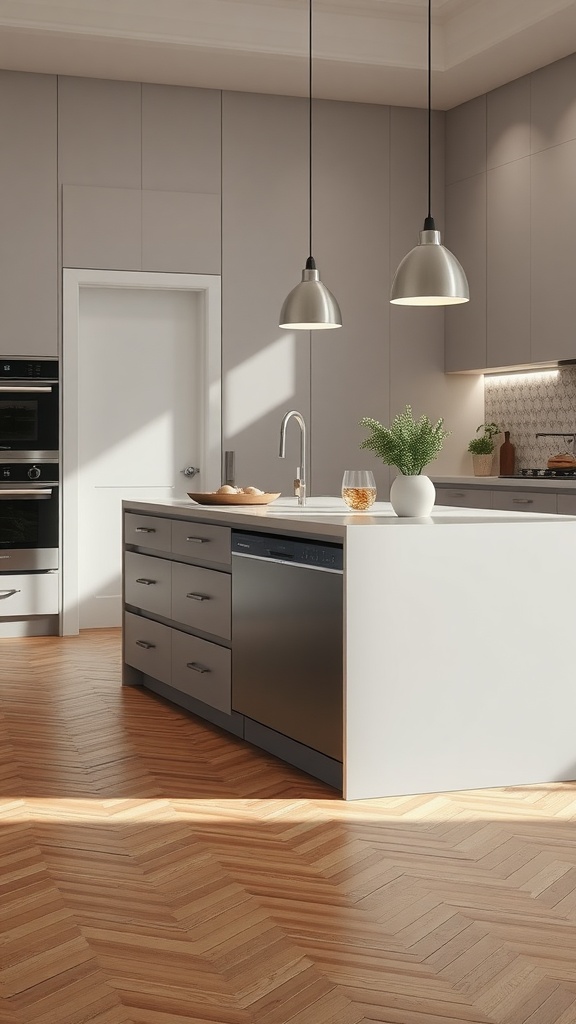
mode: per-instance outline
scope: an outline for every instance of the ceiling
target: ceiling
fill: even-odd
[[[293,95],[307,95],[308,0],[0,0],[0,67],[7,69]],[[576,0],[433,0],[433,106],[444,110],[576,51]],[[314,97],[415,106],[426,106],[427,0],[314,0]]]

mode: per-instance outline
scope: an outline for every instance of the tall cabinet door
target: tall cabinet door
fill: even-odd
[[[57,305],[58,283],[57,244],[57,93],[55,76],[0,71],[0,136],[2,140],[0,155],[0,171],[3,188],[0,192],[0,220],[3,238],[11,243],[0,247],[0,306],[2,312],[3,349],[4,355],[56,356],[58,351]]]

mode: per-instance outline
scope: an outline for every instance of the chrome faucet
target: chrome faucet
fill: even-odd
[[[297,497],[299,506],[306,504],[306,428],[304,419],[301,413],[295,410],[291,410],[285,414],[282,421],[280,431],[280,437],[279,458],[285,458],[286,438],[286,429],[289,421],[293,416],[298,423],[301,432],[300,441],[300,463],[297,469],[297,475],[294,481],[294,493]]]

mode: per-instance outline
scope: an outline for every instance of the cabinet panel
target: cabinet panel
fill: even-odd
[[[171,686],[227,714],[231,714],[231,651],[227,649],[173,629],[172,634],[172,665]]]
[[[0,193],[0,216],[3,244],[0,248],[0,307],[2,311],[2,351],[4,355],[56,356],[58,352],[57,298],[58,294],[57,140],[57,97],[55,76],[0,71],[0,133],[2,140],[2,189]]]
[[[171,549],[173,553],[185,555],[205,561],[216,562],[231,565],[231,530],[225,527],[213,526],[196,522],[172,521],[172,534]]]
[[[487,171],[487,366],[492,367],[517,365],[530,362],[530,242],[530,158],[527,157]]]
[[[492,508],[508,511],[523,511],[537,513],[557,513],[557,497],[555,493],[547,494],[524,491],[496,491],[492,491]]]
[[[298,283],[307,252],[307,104],[300,98],[225,92],[223,98],[223,277],[226,283],[222,295],[223,364],[222,373],[225,389],[222,447],[236,451],[236,463],[244,484],[253,484],[267,490],[290,493],[297,456],[279,460],[276,445],[269,440],[278,436],[280,419],[287,409],[298,408],[310,423],[310,332],[278,330],[278,316],[286,294]],[[328,287],[335,288],[318,256],[321,277]],[[293,438],[291,452],[297,452],[297,439]],[[248,267],[258,267],[257,274],[247,273]],[[343,331],[327,331],[336,336]]]
[[[576,312],[573,268],[576,263],[576,233],[573,226],[576,221],[576,190],[574,186],[574,168],[576,164],[576,140],[533,155],[531,159],[531,228],[534,241],[531,256],[531,273],[534,284],[531,295],[532,335],[532,362],[576,357],[574,324]]]
[[[537,70],[531,74],[531,114],[532,120],[531,145],[532,153],[576,139],[576,53]]]
[[[576,495],[557,494],[557,513],[565,515],[572,515],[576,516]]]
[[[142,269],[147,271],[210,274],[220,274],[221,264],[221,201],[219,195],[163,191],[142,191]]]
[[[446,117],[446,183],[450,184],[473,176],[485,171],[486,167],[486,96],[482,95],[447,111]]]
[[[446,371],[478,370],[487,367],[486,300],[486,261],[487,241],[486,218],[486,172],[449,186],[446,192],[446,232],[445,243],[462,264],[468,279],[470,291],[470,301],[464,304],[445,307]]]
[[[488,488],[483,489],[452,487],[443,487],[436,485],[437,498],[435,504],[459,507],[486,509],[491,508],[491,492]]]
[[[171,523],[169,519],[144,515],[139,515],[131,513],[126,513],[124,523],[125,534],[124,539],[126,544],[130,544],[155,550],[167,552],[171,550]]]
[[[62,229],[63,265],[67,267],[78,267],[86,269],[108,269],[141,270],[141,253],[141,191],[126,189],[64,186],[62,198]]]
[[[57,573],[33,573],[29,575],[21,574],[12,575],[6,574],[0,575],[0,616],[5,617],[25,617],[39,615],[54,615],[59,613],[59,577]]]
[[[201,193],[221,193],[221,92],[214,90],[152,84],[142,84],[142,185],[143,189]]]
[[[170,561],[146,555],[127,551],[125,555],[125,601],[129,604],[147,611],[169,618],[171,610],[171,575],[172,565]]]
[[[141,185],[141,88],[140,83],[62,76],[59,80],[58,110],[59,118],[58,144],[60,181],[64,184],[140,189]]]
[[[126,612],[124,619],[123,641],[124,645],[124,659],[126,663],[134,668],[166,683],[170,683],[171,673],[171,632],[170,628],[154,621]]]
[[[508,162],[520,159],[530,155],[530,76],[526,75],[488,93],[487,98],[487,169],[493,168]]]
[[[172,619],[204,632],[230,640],[231,632],[231,578],[229,574],[182,563],[174,562],[172,566]]]

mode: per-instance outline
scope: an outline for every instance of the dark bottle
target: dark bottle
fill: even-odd
[[[510,441],[510,432],[505,430],[505,439],[500,448],[499,460],[499,468],[500,476],[513,476],[515,469],[515,447]]]

